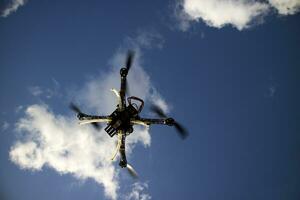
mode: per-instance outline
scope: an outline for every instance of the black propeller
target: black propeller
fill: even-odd
[[[168,118],[167,117],[166,115],[160,107],[156,105],[151,105],[150,109],[160,117],[164,118]]]
[[[77,113],[77,116],[84,115],[84,113],[82,113],[78,106],[77,106],[73,103],[71,102],[69,106],[70,109],[76,113]],[[96,122],[93,122],[91,123],[96,130],[100,130],[101,128],[100,124]]]
[[[129,71],[132,65],[134,56],[134,51],[130,50],[129,50],[127,54],[126,63],[125,68]]]
[[[127,54],[126,62],[125,67],[127,70],[127,74],[130,69],[132,65],[134,57],[134,51],[130,50],[129,50]],[[128,94],[130,93],[128,81],[126,78],[126,91],[124,91]]]
[[[78,114],[79,114],[83,113],[81,111],[75,104],[71,103],[70,102],[69,108],[73,111]]]
[[[160,117],[164,118],[168,118],[166,119],[168,125],[174,126],[178,133],[181,138],[184,139],[188,136],[188,132],[187,131],[182,125],[177,122],[172,118],[169,118],[167,116],[160,107],[156,105],[153,105],[149,108]]]

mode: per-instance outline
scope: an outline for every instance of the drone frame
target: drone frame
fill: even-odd
[[[125,128],[119,128],[123,126],[119,126],[115,129],[109,125],[104,130],[112,137],[117,133],[118,141],[117,148],[115,152],[112,157],[112,161],[119,151],[120,157],[120,162],[119,164],[122,168],[127,167],[128,171],[133,177],[137,177],[137,174],[131,166],[127,162],[125,148],[125,144],[126,136],[130,134],[133,130],[132,126],[136,125],[140,125],[148,127],[153,124],[158,124],[171,126],[175,126],[179,132],[184,132],[182,127],[172,118],[168,118],[158,107],[153,110],[162,118],[141,118],[139,115],[143,108],[144,104],[143,100],[137,97],[133,96],[127,98],[128,106],[126,103],[126,95],[128,90],[127,75],[132,63],[133,56],[133,52],[129,52],[127,57],[126,66],[120,69],[120,75],[121,81],[120,90],[112,89],[111,91],[116,95],[118,99],[118,103],[117,108],[111,115],[102,116],[94,115],[88,115],[81,112],[75,105],[71,104],[71,109],[78,113],[77,116],[79,120],[79,124],[92,124],[99,128],[98,123],[105,123],[110,124],[114,122],[115,114],[121,113],[127,109],[126,111],[133,111],[130,115],[130,119],[123,116],[123,120],[125,118],[126,123],[129,123],[130,127]],[[135,100],[140,102],[142,104],[138,107],[139,106],[134,107],[131,102],[131,100]],[[119,119],[120,123],[123,123],[123,121]],[[184,138],[184,135],[181,136]]]

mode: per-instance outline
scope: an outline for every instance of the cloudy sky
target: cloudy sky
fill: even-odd
[[[16,200],[51,199],[78,199],[147,200],[151,199],[274,200],[284,199],[295,200],[300,199],[300,134],[299,118],[300,52],[300,0],[199,0],[103,2],[99,0],[79,1],[0,0],[0,87],[2,92],[0,118],[0,199]],[[153,102],[159,104],[168,114],[184,124],[191,134],[184,142],[178,137],[172,128],[156,126],[146,129],[138,126],[127,139],[128,160],[140,175],[139,180],[132,180],[125,171],[118,167],[118,161],[110,161],[116,145],[116,138],[111,139],[103,130],[97,132],[89,126],[79,126],[74,115],[68,108],[69,101],[75,102],[87,113],[103,115],[112,113],[118,101],[110,89],[119,87],[119,69],[123,66],[127,49],[133,49],[136,53],[133,67],[128,76],[131,94],[143,98],[146,103],[142,116],[152,116],[148,106]]]

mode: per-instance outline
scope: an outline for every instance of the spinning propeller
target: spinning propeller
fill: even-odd
[[[69,108],[76,113],[77,113],[78,118],[79,117],[85,115],[79,108],[79,107],[72,103],[70,103]],[[93,127],[97,130],[100,130],[101,128],[100,124],[96,122],[93,122],[91,123]]]
[[[134,52],[130,50],[129,50],[127,54],[126,63],[125,67],[129,72],[130,67],[131,69],[133,59],[134,57]]]
[[[174,126],[177,131],[177,132],[182,139],[185,139],[188,135],[188,133],[186,129],[180,124],[172,118],[168,118],[167,116],[160,107],[156,105],[152,105],[150,108],[153,112],[157,114],[159,117],[166,118],[166,121],[168,125]]]
[[[127,71],[127,73],[128,73],[132,65],[134,57],[134,51],[128,51],[126,61],[125,67]],[[126,91],[124,91],[128,94],[130,93],[128,81],[126,78]]]

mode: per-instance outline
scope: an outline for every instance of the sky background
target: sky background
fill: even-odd
[[[233,0],[230,8],[223,0],[210,0],[217,3],[217,7],[196,0],[176,1],[112,1],[105,3],[99,0],[77,1],[18,0],[14,1],[0,1],[0,89],[2,93],[0,100],[1,109],[0,118],[0,198],[13,200],[54,199],[140,199],[144,200],[153,199],[250,200],[298,200],[300,196],[300,138],[299,107],[300,27],[299,0],[289,1],[289,5],[281,7],[274,1],[244,1],[240,4]],[[149,130],[139,129],[130,135],[128,159],[140,175],[139,181],[132,180],[125,171],[118,168],[118,161],[110,163],[109,158],[114,149],[114,141],[103,131],[97,132],[87,127],[78,127],[74,114],[68,109],[69,101],[75,101],[83,110],[93,114],[110,114],[116,106],[115,98],[108,89],[119,88],[119,69],[124,62],[127,49],[134,49],[136,53],[135,63],[129,75],[130,92],[134,95],[143,97],[146,103],[159,102],[169,114],[185,126],[191,135],[183,142],[172,127],[154,126]],[[73,144],[65,149],[73,155],[66,157],[60,154],[65,150],[58,150],[55,154],[44,150],[58,145]],[[146,106],[141,116],[152,116]],[[92,141],[84,139],[87,134]],[[88,156],[80,154],[86,150]],[[94,161],[100,162],[99,167]]]

